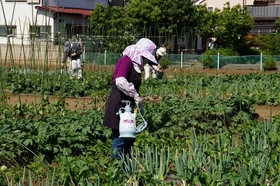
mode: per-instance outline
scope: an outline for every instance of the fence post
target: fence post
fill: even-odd
[[[263,69],[263,64],[262,66],[263,62],[263,56],[261,52],[260,57],[260,71],[264,70]]]
[[[217,70],[219,70],[220,62],[220,55],[218,51],[217,62]]]
[[[183,68],[183,52],[181,52],[181,68]]]
[[[106,58],[107,56],[106,55],[107,53],[105,49],[104,56],[104,65],[106,65]]]

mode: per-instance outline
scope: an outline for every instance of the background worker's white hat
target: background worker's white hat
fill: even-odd
[[[164,47],[159,47],[161,48],[157,49],[156,53],[161,56],[167,55],[166,54],[166,48]]]

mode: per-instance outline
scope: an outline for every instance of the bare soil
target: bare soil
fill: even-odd
[[[218,70],[209,70],[195,69],[197,70],[189,69],[183,69],[172,67],[171,67],[163,71],[169,76],[173,76],[171,75],[176,72],[192,73],[196,73],[200,74],[201,73],[210,75],[219,74],[247,74],[259,72],[260,73],[274,73],[278,71],[262,72],[261,72],[257,70],[238,70],[234,69]],[[80,98],[67,98],[65,99],[67,107],[65,108],[70,109],[81,110],[90,109],[91,107],[91,101],[92,101],[90,97],[84,97]],[[39,103],[41,99],[39,95],[27,94],[13,95],[15,94],[10,93],[9,98],[7,102],[9,105],[13,105],[15,103],[19,102],[23,103],[34,104]],[[259,106],[255,106],[256,113],[258,114],[261,120],[267,119],[272,117],[280,113],[280,106],[272,107],[274,106],[262,105],[257,105]],[[51,103],[59,98],[51,96],[49,98],[50,103]]]

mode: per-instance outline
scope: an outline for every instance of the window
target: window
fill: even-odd
[[[30,37],[30,39],[39,38],[40,34],[40,27],[35,25],[30,25],[29,31]]]
[[[0,36],[6,36],[11,35],[16,36],[16,26],[14,25],[6,25],[8,26],[4,25],[0,25]]]
[[[48,39],[50,37],[51,33],[51,26],[40,26],[40,38],[44,39]]]
[[[210,12],[214,12],[214,7],[207,7],[208,11]]]
[[[87,25],[80,25],[66,24],[66,27],[65,28],[68,36],[70,36],[70,37],[75,34],[83,35],[87,34],[87,31],[89,31]]]
[[[30,37],[30,39],[35,38],[47,39],[50,36],[51,32],[51,26],[45,25],[47,26],[30,25],[29,31]]]

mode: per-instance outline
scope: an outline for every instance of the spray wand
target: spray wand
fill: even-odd
[[[142,114],[142,112],[140,112],[140,109],[138,103],[136,103],[136,106],[141,118],[142,118],[143,122],[137,127],[136,128],[136,133],[135,131],[136,134],[141,132],[147,127],[147,123]]]

